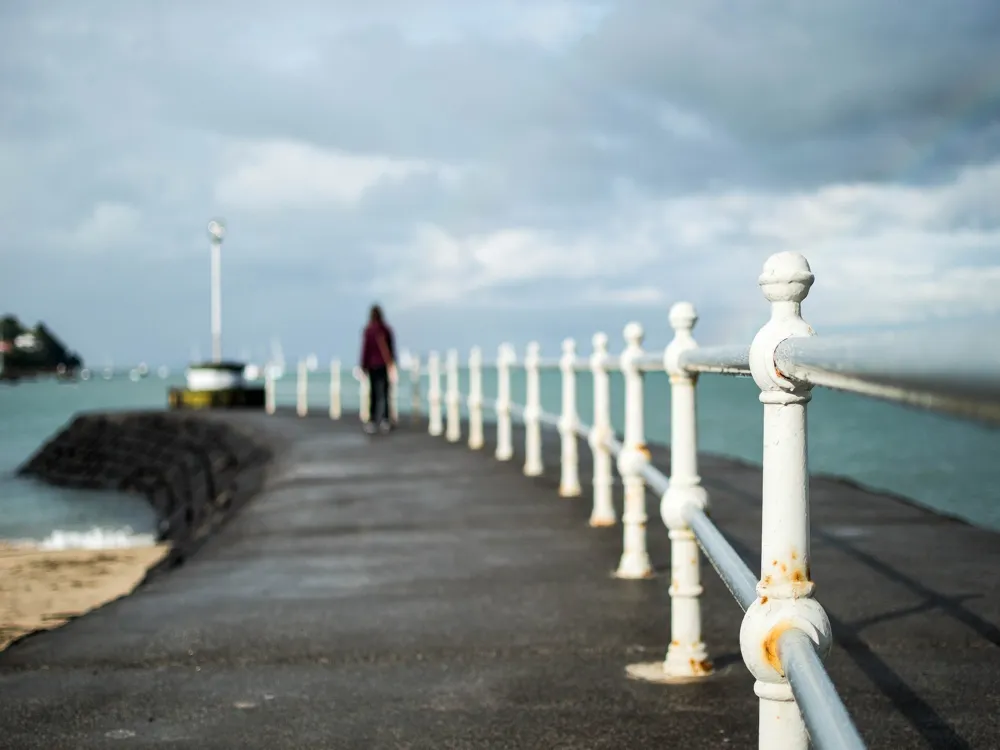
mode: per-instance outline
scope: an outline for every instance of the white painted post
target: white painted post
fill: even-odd
[[[607,347],[609,338],[603,333],[596,333],[592,339],[593,351],[590,360],[593,383],[593,395],[594,415],[592,428],[589,436],[593,465],[593,509],[588,523],[593,527],[604,527],[616,525],[616,515],[612,493],[613,480],[612,471],[612,457],[606,441],[612,436],[610,409],[610,381],[607,368],[608,354]]]
[[[669,318],[675,335],[665,351],[664,365],[671,382],[671,472],[669,488],[661,500],[660,510],[663,521],[668,528],[671,542],[671,640],[663,666],[665,677],[687,679],[710,675],[713,670],[702,636],[700,597],[703,591],[700,581],[700,554],[695,535],[685,519],[684,507],[692,506],[705,510],[708,504],[708,494],[701,485],[697,462],[696,375],[687,371],[680,363],[681,354],[698,347],[691,333],[698,317],[691,303],[681,302],[672,307]]]
[[[267,414],[272,415],[276,413],[276,385],[273,373],[270,367],[265,367],[265,410]]]
[[[811,397],[811,386],[785,378],[775,367],[775,349],[786,338],[815,336],[813,329],[801,318],[801,305],[815,279],[805,258],[796,253],[784,252],[769,257],[758,282],[771,305],[771,318],[755,336],[750,351],[750,367],[763,404],[763,457],[761,563],[761,579],[757,586],[758,599],[746,610],[740,633],[741,652],[748,668],[756,679],[754,690],[759,699],[759,747],[780,750],[807,750],[809,742],[803,719],[781,668],[777,644],[780,634],[792,626],[801,629],[813,640],[822,659],[829,653],[832,640],[830,624],[823,607],[813,598],[814,588],[810,570],[809,483],[807,452],[806,405]]]
[[[297,398],[296,409],[298,417],[305,417],[308,411],[308,373],[307,362],[303,360],[298,361],[297,376]]]
[[[495,453],[496,460],[507,461],[513,457],[511,416],[510,369],[514,359],[512,348],[509,344],[501,344],[498,350],[497,367],[497,396],[495,407],[497,426],[497,447]]]
[[[420,417],[422,410],[421,385],[421,364],[418,356],[414,356],[412,360],[410,373],[411,391],[411,421],[414,421]]]
[[[637,362],[643,355],[642,345],[643,329],[639,323],[633,322],[624,327],[624,336],[627,343],[620,360],[625,382],[625,424],[623,446],[618,458],[618,468],[624,484],[623,537],[623,553],[615,576],[621,578],[634,579],[650,577],[653,571],[646,544],[646,511],[645,482],[640,471],[650,458],[644,434],[643,374]]]
[[[386,374],[389,378],[388,389],[388,397],[387,412],[389,420],[393,425],[398,425],[398,410],[399,372],[396,367],[391,371],[395,375]]]
[[[359,389],[359,418],[362,423],[368,423],[371,419],[370,396],[371,386],[370,379],[367,373],[359,368],[357,372],[358,385]]]
[[[559,428],[561,439],[561,474],[559,491],[560,497],[578,497],[581,493],[579,474],[579,463],[577,439],[577,431],[579,424],[576,401],[576,348],[574,339],[566,339],[563,343],[563,352],[560,362],[562,381],[562,408]]]
[[[480,347],[475,347],[470,351],[469,364],[469,393],[468,400],[469,422],[469,435],[468,444],[471,449],[476,450],[481,449],[484,443],[483,428],[482,360],[482,355]]]
[[[461,396],[459,388],[459,359],[457,350],[448,350],[446,363],[447,371],[447,388],[446,395],[447,417],[446,440],[450,442],[458,442],[461,437],[460,412],[461,404]]]
[[[528,476],[540,476],[543,472],[543,467],[541,447],[541,430],[540,415],[541,411],[539,374],[540,356],[540,348],[538,342],[530,342],[527,347],[525,361],[526,383],[526,403],[523,413],[523,418],[525,426],[525,447],[526,457],[523,469],[524,474]]]
[[[430,353],[428,363],[429,388],[428,392],[429,410],[429,434],[433,436],[440,436],[443,432],[440,357],[436,351]]]
[[[222,341],[221,337],[222,319],[221,296],[221,247],[225,231],[223,222],[214,220],[209,223],[209,232],[211,240],[211,320],[212,342],[212,362],[217,363],[222,362]]]
[[[341,362],[337,359],[333,359],[330,364],[330,374],[329,415],[331,419],[336,420],[341,418],[342,414],[341,383]]]

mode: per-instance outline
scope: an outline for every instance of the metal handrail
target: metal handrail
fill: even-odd
[[[702,509],[692,504],[686,504],[683,511],[684,518],[694,533],[700,546],[715,569],[744,612],[757,598],[756,588],[757,578],[716,526]]]
[[[775,367],[787,378],[811,385],[847,391],[991,422],[1000,422],[1000,342],[988,343],[997,334],[979,339],[976,346],[961,346],[963,338],[938,337],[932,340],[912,334],[883,334],[864,338],[832,337],[798,337],[785,339],[775,350]]]
[[[715,346],[717,347],[694,348],[681,353],[679,360],[680,365],[689,372],[696,373],[703,373],[726,374],[740,376],[750,376],[749,355],[749,347],[743,346]]]
[[[791,628],[781,634],[777,642],[778,657],[804,721],[812,743],[819,750],[865,750],[865,745],[828,674],[812,640],[803,630]]]

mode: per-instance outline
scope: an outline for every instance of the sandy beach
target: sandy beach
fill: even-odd
[[[168,545],[107,549],[39,550],[31,547],[5,546],[0,542],[0,651],[27,634],[59,627],[72,618],[86,613],[133,591],[151,567],[164,557],[168,550]]]

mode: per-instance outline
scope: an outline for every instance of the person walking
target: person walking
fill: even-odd
[[[393,428],[389,410],[389,397],[390,381],[396,381],[396,364],[394,336],[391,327],[386,323],[380,306],[376,304],[371,307],[368,322],[363,332],[360,365],[361,370],[369,378],[369,420],[365,427],[365,431],[372,435],[377,429],[387,433]]]

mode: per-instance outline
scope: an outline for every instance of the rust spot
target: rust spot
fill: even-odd
[[[791,580],[795,582],[805,582],[806,578],[802,571],[797,569],[793,572],[791,576]]]
[[[641,454],[647,459],[651,459],[651,454],[649,449],[646,444],[640,444],[635,447],[635,450]]]
[[[761,604],[765,604],[768,602],[768,598],[766,595],[760,597],[760,602]]]
[[[775,626],[768,634],[763,644],[764,655],[767,662],[772,667],[784,678],[784,673],[780,661],[778,650],[778,642],[782,634],[793,626],[787,622],[783,622]]]
[[[780,566],[782,573],[787,573],[788,568],[786,564],[781,562]]]
[[[771,561],[773,562],[771,563],[772,567],[776,567],[778,565],[778,561],[776,559]]]
[[[708,660],[699,661],[692,658],[688,661],[693,675],[706,675],[711,673],[713,668],[712,663]]]
[[[676,640],[672,640],[670,644],[672,646],[678,647],[680,646],[680,642]]]
[[[771,575],[768,575],[764,576],[761,582],[764,586],[769,586],[772,582],[772,577]]]
[[[798,555],[796,551],[792,550],[790,555],[792,560],[796,560],[798,559]]]

